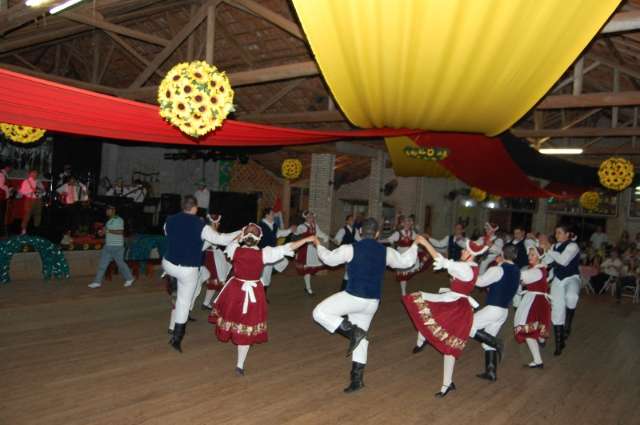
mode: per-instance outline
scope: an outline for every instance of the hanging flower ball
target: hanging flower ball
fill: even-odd
[[[470,197],[478,202],[480,202],[484,201],[487,197],[487,193],[484,191],[475,187],[472,187],[469,194]]]
[[[580,204],[585,210],[589,210],[591,211],[597,209],[600,203],[600,196],[598,192],[592,191],[587,191],[582,194],[579,199]]]
[[[611,157],[603,162],[600,166],[598,173],[600,183],[605,187],[612,190],[621,191],[628,187],[632,182],[635,174],[633,164],[629,161],[623,158],[617,157]]]
[[[216,67],[203,61],[193,61],[195,62],[177,64],[166,75],[158,88],[158,101],[160,108],[160,114],[165,120],[191,137],[200,137],[220,127],[230,112],[234,111],[233,100],[234,94],[227,76],[224,72],[220,72]]]
[[[37,141],[42,138],[46,131],[47,130],[27,126],[7,124],[8,123],[0,123],[0,130],[6,137],[15,142],[20,143],[26,144],[33,143]]]
[[[293,180],[297,179],[301,176],[303,168],[302,162],[298,159],[285,159],[282,164],[281,169],[281,173],[283,177],[289,180]]]

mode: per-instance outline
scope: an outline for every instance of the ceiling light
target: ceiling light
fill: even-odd
[[[584,153],[582,148],[541,148],[540,150],[539,148],[539,153],[543,154],[552,155],[576,155]]]
[[[54,7],[49,10],[49,13],[53,15],[67,9],[68,8],[79,3],[84,0],[69,0],[65,2],[58,5]]]
[[[30,7],[39,7],[46,3],[50,2],[52,0],[26,0],[25,4]]]

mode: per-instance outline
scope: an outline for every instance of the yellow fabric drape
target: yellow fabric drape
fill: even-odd
[[[411,138],[400,136],[402,137],[395,137],[385,138],[385,142],[390,156],[395,175],[403,177],[414,176],[439,177],[452,177],[452,174],[437,161],[426,160],[411,158],[405,155],[404,150],[407,147],[419,148],[419,147]]]
[[[403,127],[429,130],[473,132],[495,135],[507,129],[528,111],[551,87],[585,47],[619,4],[619,0],[292,0],[322,73],[340,107],[352,123],[359,127]]]

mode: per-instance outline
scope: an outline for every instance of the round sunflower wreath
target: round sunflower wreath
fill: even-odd
[[[221,126],[230,112],[234,111],[233,100],[234,94],[226,74],[220,71],[214,66],[202,61],[196,61],[188,63],[181,63],[173,67],[166,75],[158,88],[158,100],[160,107],[160,115],[172,125],[177,127],[182,131],[192,137],[200,137]]]
[[[600,196],[598,192],[592,191],[588,191],[583,193],[582,193],[579,199],[580,205],[586,210],[591,211],[597,209],[600,203]]]
[[[633,164],[629,161],[623,158],[617,157],[611,157],[603,162],[600,166],[598,173],[600,183],[605,187],[612,190],[621,191],[628,187],[632,182],[635,174]]]
[[[470,197],[478,202],[480,202],[484,201],[487,197],[487,193],[478,188],[474,187],[471,187],[469,195]]]
[[[14,142],[26,144],[33,143],[37,141],[42,138],[46,131],[47,130],[26,126],[9,124],[5,123],[0,123],[0,131],[8,138]]]
[[[294,180],[299,178],[302,172],[303,167],[302,162],[298,159],[285,159],[282,164],[281,169],[281,173],[283,177],[289,180]]]

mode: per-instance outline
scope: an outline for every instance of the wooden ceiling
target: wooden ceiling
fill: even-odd
[[[227,72],[236,91],[237,119],[305,128],[351,129],[337,108],[323,81],[288,0],[86,0],[78,6],[55,16],[44,16],[49,7],[62,1],[54,0],[39,9],[29,8],[20,0],[0,0],[0,66],[59,82],[131,99],[154,102],[156,87],[165,72],[178,62],[196,59],[208,60]],[[640,147],[637,106],[640,102],[640,33],[635,30],[599,34],[576,63],[537,106],[514,126],[513,132],[539,146],[584,146],[586,154],[578,160],[593,163],[612,153],[623,153],[638,162]],[[625,0],[612,20],[640,20],[640,0]],[[333,146],[300,148],[297,152],[303,154],[328,148],[341,153]],[[385,149],[382,143],[372,143],[371,148]],[[350,170],[356,167],[342,166]]]

